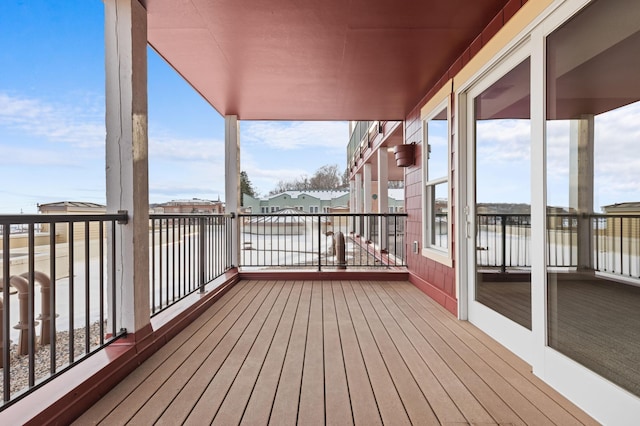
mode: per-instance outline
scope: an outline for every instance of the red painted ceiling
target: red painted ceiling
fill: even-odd
[[[236,114],[241,119],[304,120],[402,120],[446,71],[505,4],[506,0],[240,0],[146,0],[149,43],[222,115]]]

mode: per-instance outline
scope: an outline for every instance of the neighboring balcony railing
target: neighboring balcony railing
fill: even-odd
[[[640,279],[640,215],[618,215],[606,214],[591,216],[593,237],[591,242],[593,255],[592,261],[594,269],[600,271],[637,279]]]
[[[379,267],[405,266],[405,228],[406,214],[242,214],[238,216],[240,229],[240,266],[244,268],[255,267],[294,267],[298,268],[309,267],[318,268]],[[344,240],[344,261],[339,258]]]
[[[152,317],[195,291],[204,291],[205,285],[217,278],[233,267],[232,262],[233,239],[232,230],[232,215],[176,214],[151,214],[150,219],[150,285],[151,311]]]
[[[347,159],[349,167],[354,166],[357,159],[362,157],[365,150],[370,147],[372,141],[381,131],[384,122],[378,121],[357,121],[350,137],[350,138],[347,148]]]
[[[2,410],[48,381],[119,338],[126,331],[116,329],[117,303],[108,304],[107,299],[115,300],[116,289],[115,268],[120,254],[117,250],[118,225],[127,221],[127,214],[108,214],[104,215],[0,215],[1,254],[0,345],[0,361],[2,369]],[[112,273],[108,274],[108,268],[112,268]]]
[[[477,266],[499,268],[503,272],[510,267],[530,267],[530,215],[508,214],[476,214],[476,234]]]
[[[571,267],[608,273],[640,280],[640,215],[593,214],[580,216],[575,214],[548,214],[547,219],[547,265],[551,267]],[[498,268],[503,272],[510,268],[529,268],[531,264],[531,254],[530,250],[531,234],[530,215],[508,214],[478,214],[476,227],[477,263],[478,267]],[[586,232],[581,232],[581,226],[587,226]],[[581,261],[580,251],[585,251]]]

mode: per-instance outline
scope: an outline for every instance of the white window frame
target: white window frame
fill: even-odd
[[[453,259],[451,247],[452,237],[451,184],[452,180],[451,171],[451,158],[452,146],[451,123],[452,118],[451,111],[450,93],[447,91],[446,97],[434,107],[425,115],[421,119],[422,145],[422,204],[423,210],[422,219],[422,256],[433,260],[449,267],[453,267]],[[428,169],[429,153],[427,136],[427,123],[436,116],[440,114],[446,108],[447,122],[447,176],[441,176],[431,180],[427,180],[428,174]],[[431,202],[430,192],[435,186],[443,183],[447,183],[447,244],[446,248],[431,245],[430,240],[430,236],[432,232],[432,223],[431,219],[435,207]]]

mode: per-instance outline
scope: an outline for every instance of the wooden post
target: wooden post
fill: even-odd
[[[106,171],[107,213],[128,212],[128,222],[116,225],[114,237],[109,233],[109,252],[115,246],[116,259],[108,258],[109,283],[115,283],[115,294],[108,292],[109,313],[115,312],[116,318],[109,317],[110,325],[116,329],[125,329],[130,333],[136,333],[136,341],[151,332],[150,319],[149,274],[149,225],[148,170],[147,61],[147,12],[138,0],[105,0],[106,134]]]

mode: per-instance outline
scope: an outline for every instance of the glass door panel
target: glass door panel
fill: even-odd
[[[473,99],[475,138],[475,206],[476,218],[475,249],[475,300],[527,329],[531,330],[531,285],[530,238],[531,234],[530,207],[531,200],[530,155],[531,135],[530,112],[530,59],[527,58]]]

